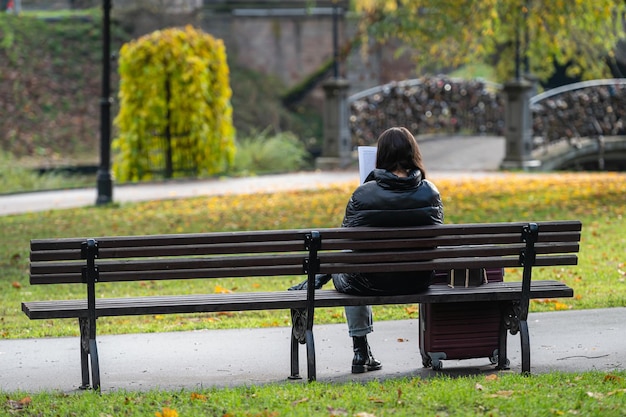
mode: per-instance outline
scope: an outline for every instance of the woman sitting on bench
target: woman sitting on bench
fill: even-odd
[[[444,216],[442,201],[437,187],[426,179],[426,173],[418,145],[413,135],[405,127],[394,127],[383,132],[378,139],[377,146],[376,167],[368,176],[365,182],[354,191],[347,205],[342,227],[356,227],[360,226],[383,227],[414,226],[442,224]],[[430,286],[431,272],[418,272],[372,273],[365,274],[355,273],[333,274],[332,278],[335,288],[340,292],[359,295],[392,295],[422,292]],[[353,338],[354,357],[352,363],[352,373],[360,373],[381,369],[382,364],[372,356],[366,335],[373,331],[373,320],[371,306],[346,306],[345,310],[349,331],[349,336]],[[319,285],[331,278],[320,276]]]

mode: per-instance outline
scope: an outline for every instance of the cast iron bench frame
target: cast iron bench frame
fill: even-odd
[[[30,284],[86,284],[87,299],[22,302],[22,310],[31,319],[78,318],[80,331],[82,388],[100,389],[101,383],[96,338],[96,319],[107,316],[150,315],[280,309],[291,309],[292,316],[301,317],[292,325],[290,379],[299,379],[299,344],[306,344],[308,381],[317,380],[313,329],[315,308],[348,306],[422,303],[495,302],[503,305],[497,368],[507,370],[506,333],[520,333],[523,373],[530,373],[530,347],[527,319],[530,299],[572,297],[573,290],[561,282],[531,280],[533,266],[576,265],[582,226],[581,221],[558,221],[444,225],[404,228],[341,228],[230,232],[89,238],[31,239]],[[387,296],[352,296],[329,289],[315,290],[313,284],[316,273],[371,272],[523,267],[523,281],[489,283],[476,287],[463,288],[435,285],[420,294]],[[306,291],[285,291],[114,298],[96,298],[97,282],[117,282],[179,279],[295,276],[305,274],[309,284]]]

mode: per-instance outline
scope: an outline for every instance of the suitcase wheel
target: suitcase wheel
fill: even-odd
[[[489,359],[490,363],[494,365],[499,363],[499,353],[497,349],[495,351],[494,349],[493,355],[489,357]],[[506,360],[506,366],[508,367],[510,364],[510,362],[508,358]]]
[[[431,364],[433,370],[438,371],[443,369],[443,365],[442,360],[446,359],[447,357],[446,353],[440,352],[429,352],[428,356],[430,359],[430,366]]]

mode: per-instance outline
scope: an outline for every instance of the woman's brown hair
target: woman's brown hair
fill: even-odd
[[[422,172],[422,178],[426,179],[426,173],[421,154],[416,140],[409,130],[404,127],[393,127],[382,132],[377,141],[377,145],[376,168],[383,169],[392,172],[403,169],[408,171],[418,169]]]

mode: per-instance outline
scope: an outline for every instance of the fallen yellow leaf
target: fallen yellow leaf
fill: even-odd
[[[207,397],[205,395],[197,393],[193,392],[195,393],[191,393],[191,399],[194,400],[206,401],[207,399]]]
[[[385,401],[379,398],[371,397],[367,399],[369,400],[368,401],[375,403],[383,404],[384,402]]]
[[[411,307],[406,307],[405,310],[409,315],[413,314],[417,314],[419,312],[419,308],[416,306],[409,306]]]
[[[604,380],[605,382],[610,381],[620,382],[624,380],[623,379],[622,377],[610,374],[608,374],[604,376]]]
[[[219,285],[216,285],[214,289],[214,293],[218,294],[231,293],[232,293],[232,291]]]
[[[156,412],[155,415],[157,417],[178,417],[178,413],[175,409],[167,408],[169,407],[164,407],[162,410],[162,412]]]
[[[514,391],[510,390],[501,390],[503,391],[499,391],[494,394],[493,394],[490,396],[494,398],[501,397],[511,397],[514,393]]]

